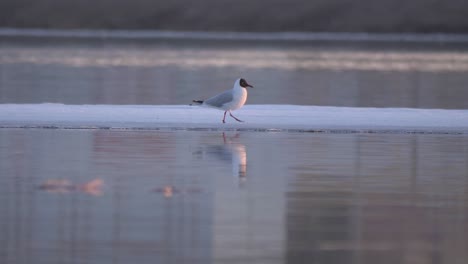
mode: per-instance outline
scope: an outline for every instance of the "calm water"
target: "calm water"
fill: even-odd
[[[182,131],[67,130],[48,129],[0,129],[0,264],[39,263],[222,263],[431,263],[462,264],[468,259],[468,135],[272,133],[252,132]],[[292,44],[263,42],[236,43],[184,40],[150,40],[34,39],[1,37],[0,42],[0,103],[131,104],[186,104],[196,97],[201,99],[229,87],[236,77],[243,76],[256,87],[249,94],[248,104],[293,104],[347,106],[444,108],[468,108],[468,53],[466,48],[432,44],[410,45],[303,43]]]
[[[383,135],[287,133],[179,131],[174,132],[86,130],[18,130],[2,129],[0,135],[0,263],[9,263],[381,263],[465,263],[468,255],[468,137],[431,135]]]
[[[0,37],[0,103],[37,103],[50,102],[71,104],[188,104],[193,99],[202,99],[231,87],[236,77],[243,76],[257,88],[250,92],[248,104],[285,104],[349,106],[468,109],[468,45],[463,43],[455,45],[433,43],[409,44],[359,43],[314,43],[256,42],[252,41],[236,42],[201,40],[138,40],[72,39],[37,38],[33,39]]]

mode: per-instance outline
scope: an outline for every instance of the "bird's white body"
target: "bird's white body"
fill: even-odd
[[[236,81],[233,88],[224,92],[223,93],[213,97],[204,101],[203,105],[220,109],[225,110],[235,110],[240,108],[246,103],[247,99],[248,93],[246,88],[240,86],[238,81]],[[233,99],[224,101],[220,98],[225,97],[230,97]],[[215,100],[217,96],[220,100]],[[225,96],[222,95],[225,94]]]
[[[195,100],[192,102],[198,103],[204,106],[210,107],[222,110],[224,110],[224,117],[222,121],[225,124],[225,118],[227,111],[236,121],[243,122],[232,115],[231,110],[235,110],[241,108],[246,102],[248,93],[246,88],[249,87],[254,88],[244,80],[245,79],[240,78],[235,81],[233,88],[225,91],[208,99],[203,101],[199,101]]]
[[[237,87],[234,87],[233,90],[233,101],[230,101],[232,102],[228,104],[227,103],[225,108],[222,109],[226,110],[235,110],[241,108],[246,102],[248,93],[246,88],[242,87],[241,87],[237,85]]]

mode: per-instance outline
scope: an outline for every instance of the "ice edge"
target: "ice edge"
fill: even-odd
[[[214,109],[184,105],[153,106],[147,105],[74,105],[52,104],[0,104],[0,128],[45,129],[102,129],[125,130],[168,131],[182,130],[187,131],[243,131],[276,132],[324,133],[345,134],[355,133],[402,134],[468,134],[468,110],[417,109],[403,108],[372,108],[278,105],[248,105],[235,113],[238,117],[248,122],[238,123],[232,120],[225,124],[221,124],[222,112]]]

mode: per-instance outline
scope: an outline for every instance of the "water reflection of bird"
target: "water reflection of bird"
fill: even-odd
[[[238,141],[239,137],[239,133],[232,137],[226,137],[225,133],[223,133],[223,145],[206,145],[202,147],[200,153],[205,153],[218,159],[232,164],[232,175],[239,178],[242,182],[246,181],[247,173],[247,158],[246,147]]]
[[[220,109],[225,111],[224,116],[222,122],[225,123],[226,112],[229,112],[230,116],[234,118],[237,122],[244,122],[232,115],[231,110],[235,110],[241,108],[245,103],[247,99],[247,87],[253,88],[253,86],[247,83],[243,78],[240,78],[235,81],[233,88],[225,91],[208,99],[204,100],[193,100],[193,102],[201,105],[215,108]]]

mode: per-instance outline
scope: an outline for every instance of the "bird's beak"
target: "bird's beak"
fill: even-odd
[[[246,86],[253,88],[255,88],[253,86],[247,83]]]

